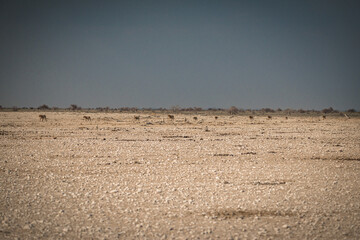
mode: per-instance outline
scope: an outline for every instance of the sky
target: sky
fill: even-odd
[[[37,107],[43,104],[53,107],[69,107],[72,103],[82,107],[126,107],[153,108],[178,106],[182,107],[227,108],[231,106],[247,109],[271,108],[318,109],[332,107],[339,110],[360,109],[360,1],[334,0],[264,0],[238,1],[222,0],[115,1],[19,0],[0,0],[0,106]]]

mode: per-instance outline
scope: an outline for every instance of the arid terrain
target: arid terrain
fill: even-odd
[[[143,113],[136,114],[124,113],[40,112],[0,112],[0,239],[214,239],[360,239],[360,118],[305,116],[292,117],[274,116],[270,119],[265,115],[255,117],[222,115],[215,119],[214,115],[176,114],[172,120],[167,114]],[[39,114],[46,114],[47,120],[39,120]],[[90,115],[91,120],[82,118]]]

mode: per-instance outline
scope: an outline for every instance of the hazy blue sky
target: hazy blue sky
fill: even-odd
[[[50,0],[36,1],[0,0],[0,105],[37,107],[44,103],[50,106],[67,107],[72,103],[84,107],[169,107],[176,105],[183,107],[218,107],[227,108],[234,105],[240,108],[289,108],[322,109],[329,106],[342,110],[353,108],[360,110],[360,1],[303,0],[263,1],[195,1],[75,1]]]

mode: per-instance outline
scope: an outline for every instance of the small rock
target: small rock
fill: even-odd
[[[25,230],[29,230],[31,228],[30,224],[27,224],[23,226],[24,231]]]

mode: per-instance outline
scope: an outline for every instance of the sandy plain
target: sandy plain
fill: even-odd
[[[139,114],[140,120],[134,120],[134,114],[115,113],[47,112],[0,112],[0,239],[360,239],[360,118],[347,119],[343,117],[291,117],[275,116],[271,119],[258,115],[252,120],[245,116],[219,116],[217,120],[211,115],[196,115],[198,119],[194,120],[192,115],[175,114],[175,119],[171,120],[164,114]],[[39,114],[46,114],[48,121],[39,121]],[[83,120],[84,115],[91,116],[91,121]]]

